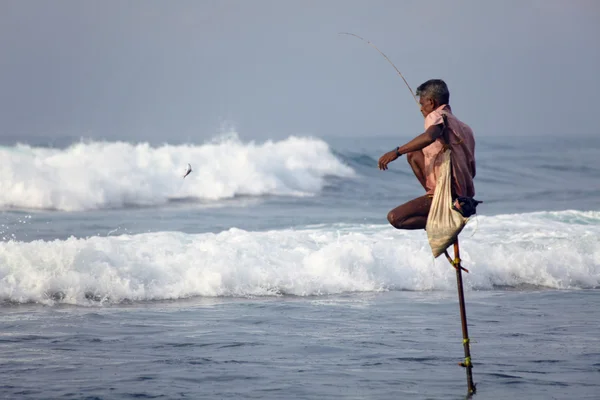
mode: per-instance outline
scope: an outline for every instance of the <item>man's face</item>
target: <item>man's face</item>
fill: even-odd
[[[435,105],[434,101],[430,98],[428,97],[424,97],[420,96],[419,99],[419,103],[421,107],[420,110],[423,116],[425,117],[435,109]]]

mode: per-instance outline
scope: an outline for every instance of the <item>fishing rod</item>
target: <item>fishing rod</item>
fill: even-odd
[[[446,249],[444,252],[449,262],[456,270],[457,285],[462,331],[463,337],[464,361],[458,364],[466,369],[466,374],[468,390],[468,398],[476,392],[476,386],[473,381],[472,370],[473,366],[471,361],[470,346],[470,340],[468,332],[468,328],[464,295],[462,276],[462,271],[469,272],[468,270],[462,267],[461,263],[458,236],[453,244],[454,250],[454,259],[452,259]],[[365,42],[378,51],[394,68],[403,80],[418,106],[420,105],[412,89],[402,74],[389,58],[371,42],[355,34],[346,32],[341,32],[338,34],[353,36]]]
[[[402,74],[399,70],[388,57],[371,42],[367,40],[362,37],[352,33],[345,32],[341,32],[338,34],[343,35],[348,35],[353,36],[365,42],[377,50],[393,67],[400,76],[408,88],[413,98],[420,108],[420,104],[417,99],[413,91],[408,83]]]

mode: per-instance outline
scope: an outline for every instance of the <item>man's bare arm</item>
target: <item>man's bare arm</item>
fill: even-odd
[[[442,135],[443,131],[441,125],[435,125],[430,127],[422,134],[418,136],[406,144],[385,154],[379,159],[378,164],[379,169],[386,170],[388,164],[396,159],[403,154],[404,154],[423,149],[434,142],[438,138]]]
[[[433,125],[428,128],[425,132],[416,137],[405,145],[399,147],[398,151],[401,155],[404,154],[423,149],[431,144],[441,136],[443,132],[441,125]]]

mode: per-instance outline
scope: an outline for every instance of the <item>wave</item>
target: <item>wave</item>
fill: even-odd
[[[0,299],[7,302],[22,303],[35,302],[47,304],[64,303],[80,305],[188,298],[196,296],[310,296],[357,292],[397,290],[426,291],[455,289],[454,271],[443,257],[433,260],[424,232],[402,232],[385,225],[338,224],[259,232],[231,229],[218,233],[190,234],[178,232],[164,232],[64,240],[23,242],[12,241],[0,243]],[[470,273],[464,276],[466,289],[485,290],[497,288],[540,287],[559,289],[600,288],[600,212],[566,211],[480,217],[477,223],[469,223],[461,237],[461,255]]]
[[[75,143],[64,149],[45,148],[19,144],[11,147],[0,147],[0,208],[35,209],[49,209],[67,211],[76,211],[134,206],[152,206],[183,199],[218,200],[241,196],[282,195],[291,196],[308,196],[317,194],[327,183],[327,176],[347,178],[355,175],[354,170],[334,156],[328,145],[324,141],[313,138],[292,137],[279,141],[269,141],[259,144],[253,142],[243,143],[234,134],[220,140],[202,145],[165,145],[154,147],[147,143],[132,144],[124,142],[99,142]],[[194,170],[186,179],[181,179],[188,162]]]

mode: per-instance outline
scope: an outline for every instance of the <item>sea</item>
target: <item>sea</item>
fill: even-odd
[[[204,140],[177,142],[75,138],[4,138],[0,147],[0,399],[466,399],[468,395],[461,326],[455,270],[444,257],[433,258],[424,231],[399,231],[387,223],[387,211],[424,193],[403,157],[384,171],[377,170],[377,158],[412,137],[321,137],[301,135],[269,140],[251,140],[231,131]],[[483,201],[460,235],[466,308],[476,399],[600,399],[600,138],[576,136],[477,136],[476,199]],[[183,178],[188,162],[193,172]]]

